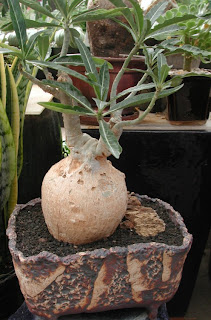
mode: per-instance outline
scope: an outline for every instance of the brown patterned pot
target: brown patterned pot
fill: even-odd
[[[192,237],[188,232],[179,213],[175,211],[170,205],[157,199],[150,199],[164,206],[173,222],[178,225],[184,238],[182,246],[171,246],[161,243],[141,243],[130,245],[126,247],[113,247],[109,249],[97,249],[93,251],[80,252],[62,258],[49,252],[42,252],[36,256],[26,257],[16,247],[16,240],[17,236],[15,230],[16,218],[21,209],[27,206],[33,206],[41,200],[36,199],[25,205],[17,206],[10,219],[7,232],[9,239],[9,246],[18,279],[29,310],[34,314],[51,319],[57,319],[60,315],[88,312],[97,312],[121,308],[144,307],[148,310],[149,319],[156,320],[158,307],[172,298],[178,288],[181,278],[183,265],[192,242]]]

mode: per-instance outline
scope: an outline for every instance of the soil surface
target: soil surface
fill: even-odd
[[[61,242],[53,238],[53,237],[49,232],[45,223],[40,203],[33,207],[29,206],[23,209],[18,216],[16,224],[17,240],[17,249],[24,253],[25,257],[36,255],[43,251],[48,251],[62,257],[79,252],[90,251],[102,248],[109,249],[110,247],[130,245],[136,243],[140,243],[155,242],[178,246],[182,245],[183,241],[183,237],[179,229],[171,220],[168,215],[168,211],[157,202],[153,202],[149,200],[145,200],[141,199],[141,204],[146,207],[152,207],[158,214],[160,218],[164,220],[166,227],[165,231],[160,233],[156,236],[144,237],[137,234],[134,229],[126,228],[120,225],[114,233],[108,238],[91,243],[76,246],[68,243]]]

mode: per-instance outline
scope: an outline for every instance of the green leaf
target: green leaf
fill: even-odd
[[[101,68],[100,71],[99,75],[100,79],[101,86],[101,90],[100,94],[101,100],[106,101],[108,94],[110,81],[110,77],[109,73],[108,64],[105,62]]]
[[[171,33],[175,33],[174,32],[179,30],[181,28],[176,24],[174,25],[168,26],[160,29],[156,28],[156,30],[152,29],[151,30],[145,38],[145,40],[152,38],[161,39],[165,38],[167,36],[171,35]]]
[[[58,24],[46,22],[38,21],[27,19],[25,19],[25,21],[26,29],[35,28],[50,27],[48,28],[53,27],[57,27],[60,25]],[[8,24],[1,28],[3,32],[10,31],[14,31],[14,28],[12,23],[8,23]]]
[[[84,66],[84,63],[81,57],[81,54],[71,54],[66,56],[65,56],[54,59],[54,62],[60,64],[65,64],[73,66]],[[106,61],[109,68],[109,69],[113,69],[113,67],[111,63],[101,58],[96,57],[92,57],[93,60],[97,68],[102,66],[105,62]]]
[[[118,103],[107,112],[106,112],[102,115],[105,116],[111,113],[125,108],[134,106],[138,106],[144,103],[150,102],[152,99],[154,95],[154,92],[149,92],[151,93],[143,93],[135,96],[131,98],[126,99]],[[183,87],[183,83],[182,85],[172,88],[164,90],[160,93],[158,98],[162,98],[167,96],[177,91],[182,87]]]
[[[102,138],[104,142],[108,149],[114,157],[118,159],[122,151],[122,149],[116,137],[109,127],[109,125],[103,120],[99,120],[99,131]]]
[[[24,57],[25,52],[27,37],[26,31],[26,27],[24,17],[20,7],[19,1],[15,0],[8,0],[8,2],[10,9],[10,14],[13,26],[16,33],[17,39],[21,50]]]
[[[122,0],[109,0],[112,4],[116,6],[122,13],[124,17],[125,17],[133,31],[136,33],[135,31],[137,31],[136,23],[135,23],[133,15],[129,8],[124,3]]]
[[[89,102],[86,97],[81,94],[80,90],[79,90],[70,83],[65,82],[60,82],[48,80],[43,80],[42,82],[52,87],[57,88],[63,91],[64,92],[70,97],[80,104],[86,109],[93,114],[95,114],[95,113],[92,108],[90,103]]]
[[[37,39],[43,32],[44,31],[39,31],[37,32],[30,37],[27,43],[26,48],[26,59],[34,49],[35,45],[35,43]]]
[[[68,15],[67,2],[66,0],[65,0],[54,0],[54,3],[56,7],[60,12],[65,19]]]
[[[15,56],[20,57],[18,58],[23,59],[23,55],[21,50],[17,49],[16,47],[10,46],[4,43],[0,42],[0,47],[3,47],[0,49],[0,53],[4,54],[8,53]]]
[[[95,21],[103,19],[113,18],[119,16],[123,15],[122,14],[119,10],[120,9],[98,9],[94,10],[89,10],[79,14],[72,17],[72,22],[73,24],[85,22],[90,21]]]
[[[70,4],[68,8],[68,16],[70,16],[77,6],[82,2],[84,1],[82,0],[73,0]]]
[[[133,0],[129,0],[129,1],[132,5],[134,10],[135,20],[136,23],[138,27],[138,34],[141,35],[143,27],[144,19],[143,11],[142,8],[141,8],[139,3]]]
[[[149,83],[145,84],[139,85],[132,87],[131,87],[121,92],[115,97],[114,96],[114,100],[116,100],[126,95],[127,94],[129,94],[133,92],[138,92],[144,90],[148,90],[154,88],[155,88],[155,84],[153,83]]]
[[[168,75],[169,69],[170,71],[170,68],[167,63],[167,61],[165,57],[162,53],[160,53],[157,58],[158,74],[158,79],[159,83],[161,83],[162,84],[165,80]]]
[[[7,116],[6,112],[0,100],[0,135],[2,154],[2,158],[0,170],[0,212],[4,207],[9,198],[11,185],[16,173],[16,154],[15,149],[12,132],[11,129]]]
[[[49,44],[50,46],[49,36],[47,35],[40,35],[38,38],[37,44],[38,43],[39,52],[41,59],[45,60],[48,52],[49,52]]]
[[[52,69],[64,72],[69,75],[77,78],[87,83],[91,84],[90,80],[86,77],[78,72],[75,71],[66,67],[59,65],[53,62],[44,61],[34,60],[27,60],[27,62],[37,67],[43,67],[52,68]]]
[[[78,38],[75,38],[75,41],[77,45],[79,50],[84,64],[86,69],[87,73],[93,73],[95,76],[97,81],[99,82],[99,77],[95,63],[94,63],[90,52],[83,42]]]
[[[165,0],[163,1],[162,1],[158,3],[151,8],[146,15],[146,19],[150,20],[151,24],[153,25],[158,18],[164,13],[166,8],[168,4],[169,3]]]
[[[86,109],[79,106],[72,106],[59,103],[49,102],[39,102],[38,104],[48,109],[58,112],[69,114],[77,115],[81,115],[96,116],[96,113],[87,111]]]
[[[50,12],[50,11],[45,8],[47,7],[42,6],[35,0],[19,0],[19,2],[27,6],[28,7],[32,8],[35,12],[40,13],[47,16],[52,18],[55,19],[57,18]],[[14,0],[16,1],[18,0]]]

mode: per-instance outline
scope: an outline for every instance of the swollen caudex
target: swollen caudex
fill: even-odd
[[[121,221],[126,211],[127,205],[127,192],[124,174],[114,168],[110,162],[105,158],[101,158],[95,161],[92,165],[67,157],[56,164],[50,169],[43,180],[42,191],[42,208],[46,223],[51,234],[58,240],[75,244],[81,244],[90,242],[110,236],[115,230]]]

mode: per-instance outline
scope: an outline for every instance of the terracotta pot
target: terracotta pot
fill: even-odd
[[[201,76],[196,76],[192,77],[188,77],[183,79],[184,86],[180,90],[173,94],[167,97],[168,114],[167,116],[169,121],[174,125],[201,125],[205,124],[209,116],[209,99],[211,80],[210,78]]]
[[[62,258],[49,252],[42,252],[36,256],[26,257],[16,248],[16,218],[22,208],[36,205],[40,200],[36,199],[27,204],[16,207],[10,219],[7,232],[9,239],[9,247],[12,255],[16,273],[29,310],[34,314],[51,319],[57,319],[60,315],[88,312],[97,312],[122,308],[145,307],[148,311],[149,319],[155,320],[159,306],[171,299],[179,286],[184,262],[191,245],[192,237],[187,231],[182,218],[170,205],[157,199],[151,199],[154,203],[155,201],[167,211],[170,218],[179,228],[183,236],[183,244],[179,246],[169,246],[165,244],[153,242],[133,244],[126,247],[113,247],[109,249],[97,249],[93,251],[80,252]]]

